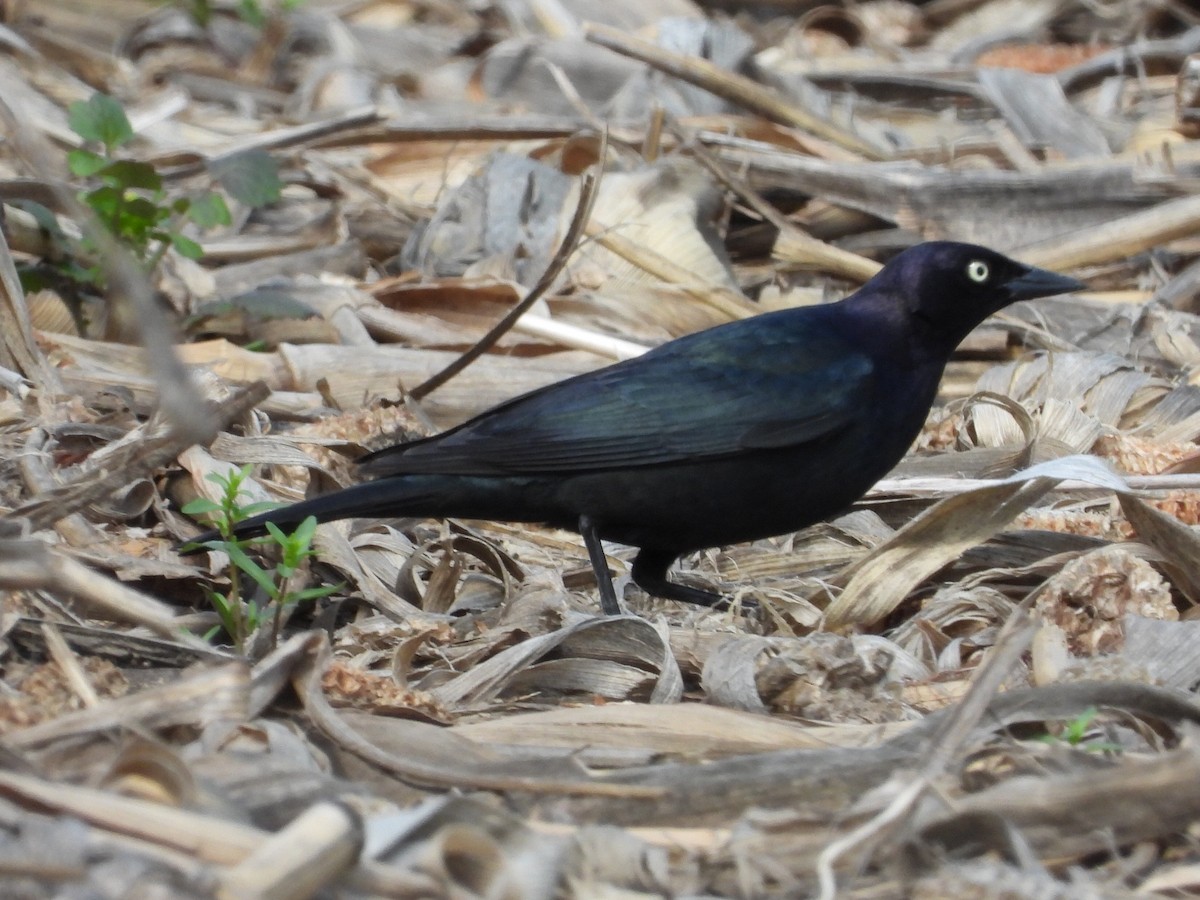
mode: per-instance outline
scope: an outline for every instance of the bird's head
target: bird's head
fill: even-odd
[[[891,260],[866,287],[876,285],[901,305],[914,325],[948,352],[989,316],[1011,303],[1075,291],[1085,287],[1078,280],[1019,262],[994,251],[972,244],[935,240],[909,248]]]

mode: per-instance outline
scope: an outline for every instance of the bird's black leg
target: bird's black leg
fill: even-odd
[[[579,516],[578,529],[584,540],[592,567],[599,586],[602,611],[607,615],[613,616],[622,614],[599,535],[596,523],[587,514]]]
[[[640,550],[635,558],[632,569],[632,576],[635,583],[648,593],[655,596],[702,606],[725,608],[728,604],[727,599],[719,594],[671,582],[667,578],[667,571],[677,558],[678,554],[645,548]]]

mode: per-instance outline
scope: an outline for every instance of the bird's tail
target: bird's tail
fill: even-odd
[[[354,517],[420,516],[428,514],[425,509],[432,498],[428,490],[414,485],[415,489],[405,492],[393,479],[387,482],[369,482],[352,486],[327,494],[252,516],[238,523],[233,530],[235,536],[241,538],[255,537],[267,533],[267,523],[275,524],[285,532],[293,530],[309,517],[314,516],[319,523]],[[189,543],[196,544],[220,538],[218,531],[213,529],[194,537]]]
[[[510,521],[547,521],[557,518],[552,510],[540,504],[530,479],[510,479],[491,477],[447,475],[407,475],[385,478],[352,486],[248,518],[235,525],[234,535],[240,538],[257,536],[266,533],[266,525],[271,522],[285,531],[293,530],[311,515],[324,522],[345,518],[430,517],[451,517],[471,519],[498,519]],[[221,538],[215,529],[195,537],[190,543],[197,544]]]

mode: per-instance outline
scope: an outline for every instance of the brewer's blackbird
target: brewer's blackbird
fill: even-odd
[[[377,479],[247,519],[236,528],[239,535],[261,533],[266,522],[293,527],[311,515],[322,521],[348,517],[425,516],[544,523],[581,532],[600,586],[603,611],[620,612],[600,541],[608,540],[638,547],[632,579],[651,595],[712,606],[721,596],[667,580],[668,568],[685,552],[798,530],[846,509],[901,459],[923,426],[951,352],[972,329],[1008,303],[1079,290],[1079,281],[1020,263],[980,246],[932,241],[901,252],[857,292],[837,303],[784,310],[722,325],[669,342],[638,357],[560,382],[508,401],[442,434],[380,450],[360,459],[362,471]]]

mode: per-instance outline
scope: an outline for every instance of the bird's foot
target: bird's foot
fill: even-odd
[[[656,596],[724,612],[736,608],[741,614],[748,614],[752,617],[756,616],[761,608],[758,601],[745,597],[738,598],[686,585],[664,580],[662,586],[651,592]]]
[[[676,558],[673,554],[659,554],[643,549],[635,559],[632,572],[634,583],[653,596],[723,611],[731,608],[732,602],[730,598],[719,593],[670,581],[667,577],[667,571]],[[742,606],[747,606],[746,601],[742,601]]]
[[[657,597],[720,610],[727,610],[730,605],[730,599],[722,594],[670,581],[664,578],[661,582],[653,586],[647,585],[639,581],[638,584],[649,593]]]

